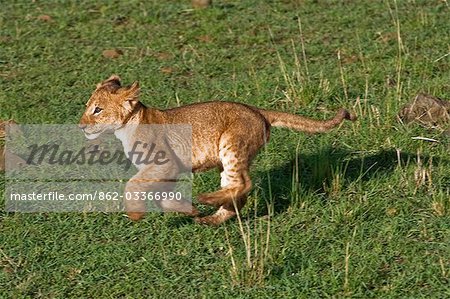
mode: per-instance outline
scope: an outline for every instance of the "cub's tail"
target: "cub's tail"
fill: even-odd
[[[289,128],[294,130],[311,133],[319,133],[328,131],[336,127],[340,124],[345,120],[356,121],[356,116],[352,114],[345,109],[341,108],[336,114],[334,118],[327,120],[316,120],[288,113],[268,110],[259,109],[259,111],[266,119],[272,126]]]

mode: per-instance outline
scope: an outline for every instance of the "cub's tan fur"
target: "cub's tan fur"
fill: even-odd
[[[211,216],[197,217],[198,211],[194,208],[189,211],[184,203],[177,206],[168,205],[161,208],[171,211],[182,211],[195,217],[196,221],[200,223],[217,225],[236,215],[235,209],[243,208],[248,193],[251,189],[252,185],[249,173],[249,165],[259,150],[269,139],[271,126],[278,126],[311,133],[324,132],[336,127],[345,119],[354,120],[354,116],[344,109],[339,110],[335,117],[324,121],[311,119],[287,113],[266,110],[239,103],[218,101],[193,104],[166,110],[145,107],[139,100],[139,86],[137,82],[122,88],[119,76],[113,76],[99,84],[87,103],[87,107],[80,121],[80,125],[88,138],[93,139],[103,132],[108,125],[113,125],[117,135],[125,147],[138,139],[134,132],[129,131],[125,132],[123,128],[125,124],[190,124],[192,128],[192,168],[194,172],[201,171],[217,167],[221,170],[221,189],[215,192],[198,195],[198,202],[218,207],[217,212]],[[139,170],[138,174],[127,183],[126,190],[149,188],[150,184],[143,187],[137,183],[150,169],[143,168]],[[135,207],[126,206],[128,216],[134,220],[140,219],[144,213]],[[167,168],[168,176],[171,170]]]

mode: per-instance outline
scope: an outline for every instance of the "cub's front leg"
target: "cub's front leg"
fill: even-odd
[[[172,164],[165,167],[160,165],[159,166],[149,165],[141,170],[128,181],[125,187],[124,202],[125,211],[130,219],[134,221],[138,221],[144,216],[147,211],[156,210],[167,212],[179,212],[191,216],[198,216],[198,210],[187,200],[183,198],[163,198],[162,194],[166,194],[173,192],[177,179],[171,179],[177,177],[179,173],[179,169]]]

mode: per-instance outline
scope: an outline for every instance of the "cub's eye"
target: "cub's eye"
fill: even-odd
[[[92,114],[99,114],[103,109],[99,107],[97,107],[94,109],[94,113]]]

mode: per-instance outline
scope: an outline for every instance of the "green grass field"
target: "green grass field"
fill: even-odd
[[[240,220],[234,219],[219,227],[204,227],[183,216],[151,213],[142,222],[132,223],[122,214],[72,213],[26,214],[4,212],[4,181],[2,177],[0,224],[0,298],[430,298],[450,298],[450,172],[448,152],[450,141],[441,131],[399,124],[396,112],[417,93],[422,91],[450,99],[450,4],[445,0],[349,1],[339,0],[215,1],[214,7],[193,12],[188,1],[151,1],[76,1],[6,1],[0,5],[0,119],[12,118],[21,123],[69,124],[78,122],[95,84],[115,73],[127,84],[139,79],[142,88],[141,99],[146,105],[162,108],[209,100],[230,100],[322,119],[331,117],[337,108],[346,107],[358,114],[359,120],[324,135],[309,135],[282,129],[273,129],[270,143],[257,157],[252,167],[254,187]],[[194,195],[219,188],[218,171],[195,175]],[[119,48],[124,54],[114,59],[102,57],[103,50]],[[415,136],[435,138],[439,143],[412,140]],[[211,211],[209,207],[200,206],[203,212]]]

